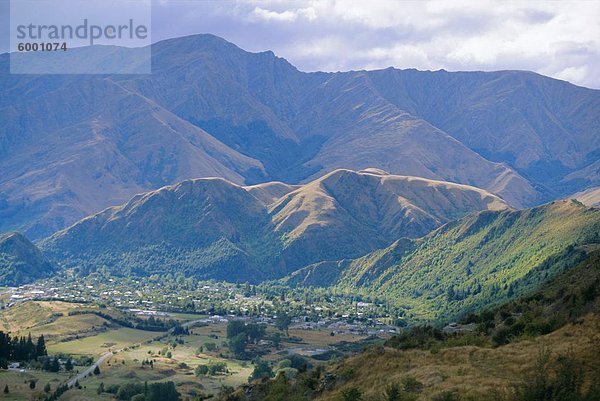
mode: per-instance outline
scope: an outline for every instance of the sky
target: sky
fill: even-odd
[[[292,1],[288,0],[225,0],[217,1],[195,0],[152,0],[152,41],[198,33],[211,33],[222,37],[249,51],[271,50],[304,71],[338,71],[394,67],[427,70],[499,70],[508,69],[529,70],[584,86],[600,89],[600,0],[574,1],[465,1],[317,0]],[[8,0],[0,0],[0,14],[6,14]],[[0,50],[7,51],[4,42]]]

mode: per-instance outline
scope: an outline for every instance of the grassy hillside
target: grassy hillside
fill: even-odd
[[[260,200],[266,205],[270,205],[283,196],[288,193],[300,187],[300,185],[292,185],[281,182],[275,181],[273,182],[268,182],[249,186],[245,186],[244,189]]]
[[[37,279],[46,277],[55,271],[54,266],[46,260],[40,251],[26,238],[18,233],[4,233],[0,235],[0,286],[14,286],[33,281]]]
[[[539,290],[493,309],[470,315],[463,318],[463,323],[478,323],[480,331],[489,335],[494,344],[503,344],[544,334],[550,333],[568,323],[578,323],[583,316],[600,311],[600,250],[595,245],[591,254],[575,267],[558,275],[539,289]]]
[[[596,207],[600,206],[600,187],[594,187],[588,189],[584,191],[579,192],[571,196],[572,197],[589,206],[594,206]]]
[[[126,204],[111,208],[89,217],[41,242],[41,246],[49,256],[67,266],[77,266],[86,272],[103,266],[120,273],[138,275],[172,273],[219,280],[256,282],[281,277],[308,264],[343,257],[356,257],[390,244],[398,237],[419,237],[448,221],[475,211],[505,209],[509,207],[499,198],[478,188],[451,183],[391,175],[382,172],[338,170],[326,176],[298,188],[279,183],[249,187],[242,187],[222,179],[195,179],[136,196]],[[280,193],[282,198],[271,203]]]
[[[578,325],[570,324],[553,333],[528,340],[494,348],[467,345],[442,349],[438,351],[422,350],[399,350],[386,347],[372,349],[347,360],[331,369],[331,374],[335,379],[328,389],[314,399],[324,401],[337,401],[352,388],[358,390],[363,400],[384,401],[386,393],[394,385],[401,390],[402,400],[418,400],[451,401],[468,400],[473,401],[512,400],[516,401],[535,400],[545,401],[569,399],[584,400],[597,400],[598,380],[600,371],[597,334],[600,327],[600,319],[595,315],[591,315]],[[546,381],[546,386],[538,386],[538,381]],[[570,399],[553,395],[562,393]]]
[[[573,269],[558,275],[533,293],[493,309],[469,317],[464,323],[478,322],[477,332],[460,335],[443,335],[446,340],[438,341],[432,339],[423,349],[401,350],[401,341],[388,340],[386,349],[371,350],[348,360],[331,370],[337,379],[331,390],[315,398],[321,400],[337,400],[344,389],[356,386],[369,399],[378,400],[386,386],[394,384],[401,386],[413,379],[422,384],[418,391],[404,393],[406,399],[493,400],[598,400],[600,386],[599,339],[597,334],[600,329],[600,250],[595,250]],[[352,372],[352,380],[344,380],[344,373]],[[501,346],[490,349],[491,344]]]
[[[278,250],[278,242],[269,230],[270,220],[266,209],[261,202],[242,188],[223,179],[199,179],[187,181],[134,197],[131,201],[121,206],[107,209],[99,214],[89,217],[43,241],[41,245],[47,254],[69,266],[80,266],[89,270],[104,266],[119,273],[138,275],[173,272],[181,272],[188,275],[226,280],[255,281],[273,275],[269,270],[276,264],[269,261]]]
[[[379,250],[353,261],[315,265],[298,272],[286,280],[290,284],[319,285],[333,285],[345,291],[375,292],[404,307],[408,319],[426,320],[447,319],[496,303],[502,302],[528,292],[562,271],[574,266],[585,257],[589,248],[584,245],[600,243],[600,210],[589,208],[576,201],[558,201],[535,208],[520,211],[480,212],[448,224],[425,237],[414,241],[402,239],[385,249]]]
[[[232,395],[224,395],[217,399],[224,401],[293,400],[345,401],[350,400],[375,401],[406,400],[463,401],[557,401],[562,400],[595,401],[600,394],[600,339],[598,335],[600,328],[600,250],[596,250],[570,271],[558,275],[533,293],[498,307],[469,317],[464,323],[475,322],[480,323],[469,331],[455,334],[429,327],[417,327],[408,329],[379,346],[372,346],[363,351],[342,361],[308,371],[292,379],[279,377],[273,380],[252,383]],[[514,331],[507,344],[497,342],[497,334],[504,327],[522,328],[520,334]]]
[[[102,307],[94,304],[54,301],[30,301],[26,302],[20,302],[13,306],[0,311],[0,330],[15,335],[26,336],[30,333],[35,337],[43,334],[50,345],[80,338],[84,338],[122,327],[118,322],[133,321],[134,317],[119,309]]]
[[[474,210],[505,210],[509,206],[499,198],[483,190],[469,186],[414,177],[392,175],[380,170],[370,169],[357,172],[343,169],[332,172],[285,195],[270,207],[276,233],[283,234],[284,242],[283,254],[292,270],[318,261],[357,257],[378,248],[385,247],[398,237],[417,238],[453,219],[462,217]]]
[[[430,401],[549,401],[568,400],[597,401],[600,387],[600,370],[597,333],[600,328],[600,320],[597,315],[590,315],[577,325],[570,324],[550,334],[496,348],[468,345],[451,346],[440,350],[401,350],[389,347],[375,346],[341,362],[332,364],[324,369],[315,369],[292,380],[280,376],[269,382],[254,382],[231,394],[223,394],[217,401],[309,400],[330,401],[387,401],[391,400]]]

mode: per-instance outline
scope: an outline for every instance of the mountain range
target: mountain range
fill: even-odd
[[[281,201],[281,194],[294,186],[310,183],[341,167],[357,171],[373,167],[394,174],[469,185],[499,196],[513,208],[529,207],[600,185],[600,92],[528,72],[514,71],[486,72],[461,72],[402,70],[355,71],[332,73],[304,73],[271,52],[249,53],[213,35],[195,35],[152,44],[152,75],[10,75],[8,54],[0,55],[0,222],[0,231],[19,230],[32,239],[41,239],[107,207],[123,203],[136,194],[196,178],[219,177],[241,186],[253,187],[260,203],[278,200],[282,209],[302,208],[300,199]],[[98,48],[70,49],[70,62],[100,61],[89,56]],[[266,210],[270,223],[288,233],[288,221]],[[109,63],[128,49],[105,48],[101,62]],[[422,228],[446,221],[433,214]],[[255,186],[273,180],[281,183]],[[377,236],[371,242],[382,244]],[[292,237],[300,231],[289,230]]]
[[[600,209],[587,206],[575,199],[554,201],[534,208],[515,210],[499,197],[475,187],[415,177],[399,176],[372,168],[359,171],[338,169],[306,184],[293,186],[277,182],[247,186],[241,186],[220,178],[196,179],[137,195],[128,202],[88,217],[38,243],[45,255],[62,268],[76,267],[84,275],[103,267],[114,274],[141,276],[170,273],[205,279],[257,283],[275,280],[291,287],[322,287],[359,296],[374,294],[406,311],[404,317],[409,322],[448,319],[504,302],[535,290],[548,280],[576,265],[600,246]]]
[[[447,320],[531,293],[558,274],[567,271],[600,247],[600,209],[588,206],[575,199],[553,201],[536,207],[516,210],[497,196],[475,187],[421,178],[394,175],[378,169],[353,170],[338,169],[306,184],[293,186],[277,182],[242,187],[222,178],[193,179],[137,195],[126,203],[90,216],[38,242],[42,252],[54,264],[62,268],[75,268],[83,276],[102,268],[116,275],[133,276],[172,274],[227,281],[258,283],[275,280],[290,287],[322,287],[357,296],[376,296],[404,310],[406,322]]]
[[[88,217],[40,242],[40,246],[47,256],[66,267],[78,267],[88,271],[102,266],[122,274],[144,275],[167,272],[180,273],[206,279],[257,282],[278,278],[317,261],[361,256],[368,252],[390,245],[399,237],[418,238],[448,222],[473,212],[485,210],[496,211],[510,208],[502,199],[481,189],[464,185],[419,178],[393,175],[374,169],[359,171],[340,169],[299,187],[276,183],[243,187],[224,179],[212,178],[189,180],[136,196],[122,206],[112,207]]]

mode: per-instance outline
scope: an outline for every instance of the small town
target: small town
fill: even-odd
[[[263,287],[217,282],[197,282],[193,280],[169,280],[157,281],[132,278],[123,279],[101,277],[96,274],[85,278],[75,277],[55,278],[17,287],[8,287],[0,294],[1,308],[9,308],[18,303],[29,301],[61,301],[74,303],[95,304],[118,308],[144,318],[167,319],[171,313],[183,313],[197,315],[197,324],[210,324],[225,323],[230,320],[246,320],[261,324],[274,325],[278,313],[288,313],[291,317],[291,327],[300,330],[330,330],[332,335],[347,334],[362,336],[377,336],[395,334],[398,328],[391,324],[391,318],[386,314],[384,305],[354,300],[343,297],[319,297],[307,302],[306,298],[295,297],[282,300],[281,296],[275,297],[269,296]]]

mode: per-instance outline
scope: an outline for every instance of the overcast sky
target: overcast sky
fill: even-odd
[[[379,0],[319,0],[291,1],[287,0],[255,1],[152,0],[152,41],[197,33],[211,33],[222,37],[249,51],[271,50],[304,71],[333,71],[354,69],[403,68],[462,70],[490,70],[511,69],[530,70],[585,86],[600,89],[600,0],[577,1],[440,1],[422,2]]]

